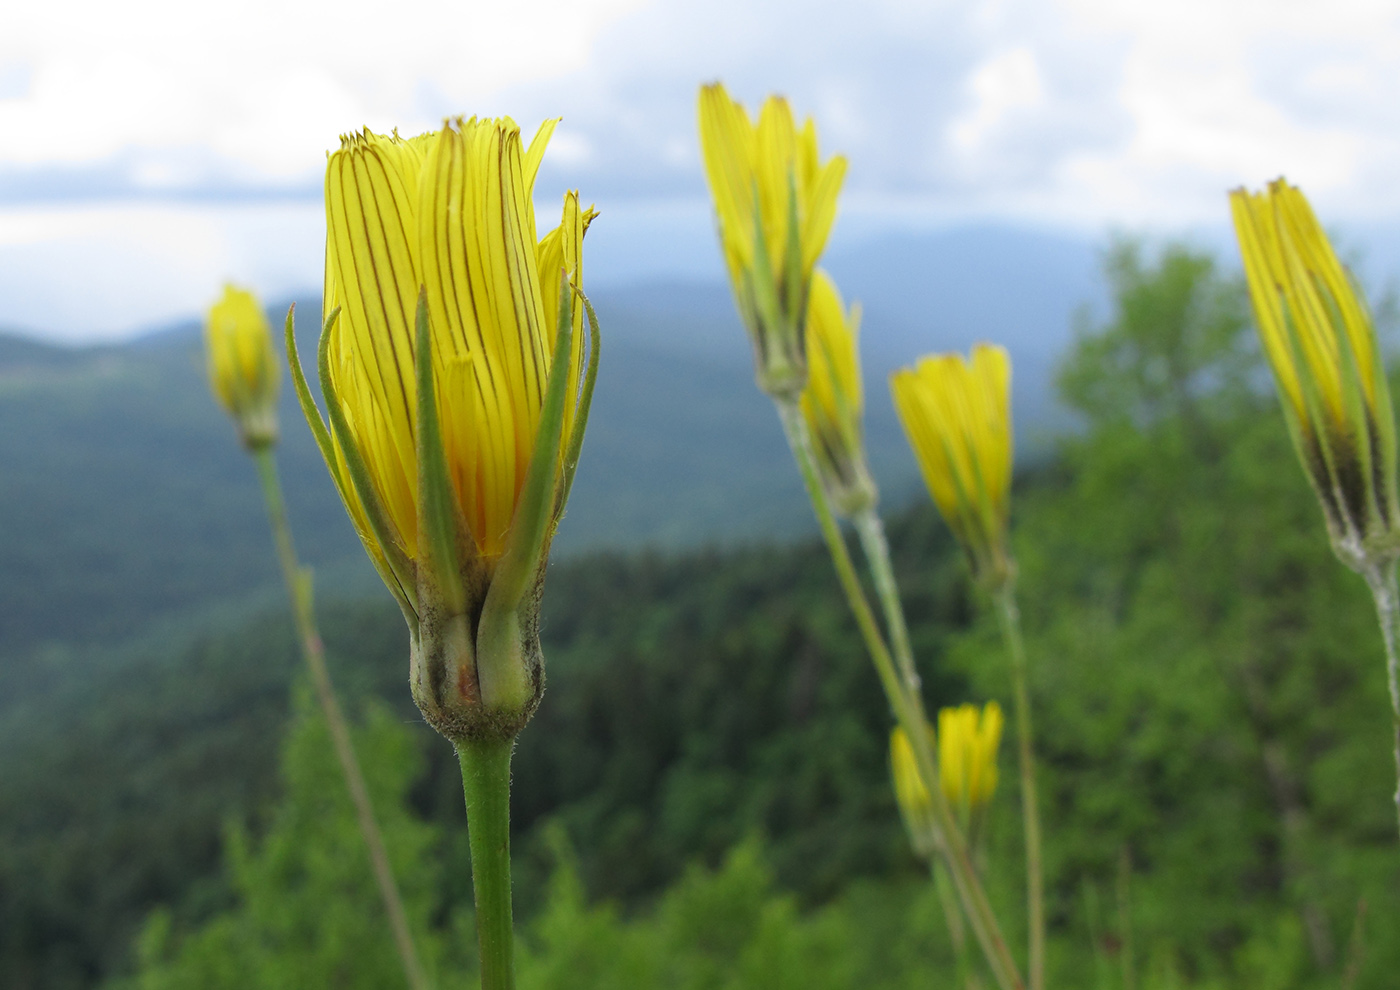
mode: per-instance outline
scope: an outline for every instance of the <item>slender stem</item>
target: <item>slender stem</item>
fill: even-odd
[[[1031,990],[1044,990],[1045,924],[1041,840],[1035,777],[1035,765],[1031,716],[1027,685],[1026,658],[1012,582],[1008,581],[994,593],[997,612],[1011,658],[1017,725],[1020,779],[1025,836],[1029,932],[1029,977]]]
[[[301,568],[296,555],[271,445],[263,445],[252,451],[263,489],[281,567],[289,593],[301,651],[311,676],[351,798],[408,985],[414,990],[428,990],[429,984],[417,955],[405,911],[360,766],[355,754],[348,725],[337,699],[326,664],[323,644],[316,625],[309,569]]]
[[[915,666],[911,641],[893,569],[888,543],[881,520],[873,505],[858,512],[853,520],[868,562],[890,636],[890,645],[907,693],[922,708],[921,682]]]
[[[890,644],[906,696],[910,699],[917,714],[926,720],[922,698],[920,678],[915,665],[911,640],[894,572],[887,538],[877,509],[872,505],[857,512],[852,520],[860,539],[890,636]],[[957,984],[965,990],[976,985],[975,978],[970,968],[963,919],[945,869],[934,863],[932,869],[957,959]]]
[[[1392,701],[1394,749],[1397,772],[1397,790],[1395,796],[1398,826],[1400,823],[1400,660],[1397,655],[1397,628],[1400,624],[1400,588],[1398,588],[1394,561],[1373,564],[1362,572],[1373,594],[1385,646],[1389,690]]]
[[[514,739],[504,740],[472,740],[457,743],[467,812],[481,972],[481,990],[514,990],[511,870],[509,835],[510,765]]]
[[[945,869],[939,862],[930,862],[930,870],[948,930],[955,957],[956,973],[956,986],[962,990],[970,990],[975,985],[971,969],[963,916]]]
[[[904,727],[933,806],[942,841],[938,844],[944,855],[965,915],[987,958],[994,975],[1003,990],[1023,990],[1024,986],[973,864],[968,849],[940,787],[921,698],[904,690],[866,597],[821,482],[807,426],[796,400],[774,400],[791,448],[796,459],[843,590],[852,609],[896,719]]]

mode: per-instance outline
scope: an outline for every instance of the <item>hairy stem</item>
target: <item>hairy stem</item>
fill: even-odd
[[[467,811],[481,973],[481,990],[514,990],[512,900],[509,821],[510,767],[514,739],[502,740],[470,740],[457,744]]]
[[[1008,582],[994,593],[997,612],[1011,658],[1017,726],[1020,782],[1025,836],[1029,933],[1029,978],[1031,990],[1044,990],[1045,924],[1041,840],[1035,777],[1035,765],[1031,716],[1027,685],[1026,658],[1012,582]]]
[[[331,739],[355,809],[358,824],[366,845],[377,884],[408,985],[413,990],[428,990],[429,984],[418,958],[402,901],[345,718],[333,688],[315,618],[310,572],[300,566],[295,551],[271,446],[257,447],[252,454],[258,469],[280,563],[290,597],[300,648],[329,728]]]
[[[921,682],[915,666],[909,633],[894,573],[887,539],[878,513],[873,505],[858,512],[853,520],[872,574],[874,586],[883,611],[893,653],[906,693],[922,707]]]
[[[1362,571],[1374,597],[1385,648],[1388,682],[1392,705],[1394,749],[1397,772],[1397,790],[1394,798],[1397,808],[1397,824],[1400,828],[1400,660],[1397,656],[1397,628],[1400,624],[1400,590],[1397,586],[1395,562],[1389,561],[1370,566]]]
[[[930,795],[941,838],[939,843],[955,885],[962,908],[1002,990],[1023,990],[1024,985],[976,872],[967,846],[941,790],[921,698],[906,691],[882,636],[821,483],[808,429],[796,400],[774,400],[788,440],[800,470],[841,585],[859,627],[894,714],[909,738],[916,763]]]

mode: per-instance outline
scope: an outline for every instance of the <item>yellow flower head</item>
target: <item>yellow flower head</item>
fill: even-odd
[[[799,131],[787,101],[774,95],[765,102],[755,123],[742,105],[730,98],[721,83],[701,87],[699,99],[699,126],[704,163],[713,197],[724,252],[739,310],[754,343],[759,385],[773,397],[795,398],[802,390],[806,375],[804,328],[811,275],[834,222],[837,197],[845,174],[846,160],[838,154],[823,164],[819,159],[815,126],[809,118]]]
[[[824,486],[838,510],[850,516],[873,504],[877,494],[866,464],[862,430],[863,392],[858,352],[859,307],[853,305],[848,315],[838,291],[827,272],[817,270],[813,278],[807,320],[807,354],[810,374],[801,398],[801,408],[809,429]]]
[[[890,377],[894,404],[936,505],[968,554],[975,577],[993,589],[1003,586],[1014,574],[1007,544],[1012,453],[1012,435],[1009,404],[1010,361],[1004,349],[981,343],[974,347],[970,363],[955,353],[925,357],[913,368],[900,369]]]
[[[1279,178],[1258,194],[1240,188],[1230,193],[1231,208],[1261,339],[1275,374],[1281,401],[1303,465],[1322,503],[1334,548],[1344,561],[1358,570],[1400,555],[1400,507],[1397,503],[1395,428],[1384,365],[1364,296],[1337,257],[1302,192]]]
[[[235,420],[243,443],[251,449],[275,443],[278,437],[277,402],[280,380],[280,363],[272,343],[270,329],[262,308],[251,292],[226,284],[222,298],[212,306],[208,314],[205,337],[209,378],[216,400]]]
[[[994,794],[998,778],[996,758],[1004,723],[1002,711],[996,701],[990,701],[980,712],[975,705],[967,704],[954,708],[944,708],[939,712],[938,751],[940,784],[949,804],[966,822],[985,808]]]
[[[891,732],[891,768],[897,802],[915,854],[926,860],[931,859],[938,849],[938,831],[930,794],[921,777],[909,739],[902,727],[896,726]]]
[[[326,176],[327,244],[320,377],[330,423],[324,427],[301,378],[298,390],[345,504],[370,556],[410,622],[415,697],[430,722],[454,739],[483,732],[514,733],[532,711],[542,686],[537,627],[539,588],[549,544],[571,485],[596,368],[596,329],[585,374],[580,296],[582,240],[594,211],[580,209],[576,192],[565,194],[561,224],[542,238],[537,237],[531,188],[555,121],[545,122],[527,149],[512,119],[449,120],[441,130],[408,139],[365,132],[347,136],[329,159]]]

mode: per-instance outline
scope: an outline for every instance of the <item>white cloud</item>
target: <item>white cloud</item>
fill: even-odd
[[[47,336],[75,340],[117,337],[202,313],[226,279],[251,286],[269,300],[319,285],[324,238],[324,211],[315,203],[226,206],[128,203],[93,206],[48,206],[0,210],[0,326],[41,331]]]
[[[992,56],[976,68],[970,78],[968,87],[976,103],[968,112],[952,120],[948,128],[951,143],[960,153],[974,158],[983,151],[995,132],[1012,124],[1017,114],[1036,110],[1045,103],[1044,87],[1034,52],[1022,46]]]
[[[363,125],[414,131],[451,112],[510,112],[528,126],[562,111],[566,119],[544,173],[551,187],[580,186],[596,195],[703,196],[692,112],[696,83],[721,76],[746,101],[780,89],[818,120],[825,145],[850,154],[852,190],[924,200],[944,197],[969,209],[1042,220],[1149,222],[1215,211],[1220,187],[1287,173],[1341,211],[1400,211],[1388,178],[1400,165],[1400,4],[1388,0],[1175,0],[954,0],[937,4],[900,0],[523,0],[519,2],[403,0],[389,17],[379,0],[246,0],[236,5],[185,4],[168,0],[62,0],[8,11],[0,57],[0,191],[79,186],[104,170],[111,185],[176,191],[275,186],[315,194],[325,154],[339,132]]]
[[[31,274],[1,281],[0,322],[30,312],[28,296],[49,300],[35,313],[81,305],[56,240],[20,258],[14,215],[43,200],[51,214],[73,197],[301,196],[313,219],[325,154],[340,132],[364,125],[415,131],[456,112],[511,113],[529,130],[544,117],[564,115],[537,189],[539,202],[555,204],[566,187],[607,206],[594,235],[607,264],[641,273],[708,270],[714,245],[679,241],[710,236],[693,111],[697,84],[720,77],[750,106],[777,90],[817,121],[824,147],[850,157],[843,222],[868,234],[880,225],[933,225],[986,219],[1043,225],[1180,227],[1224,221],[1223,191],[1285,174],[1308,190],[1327,222],[1400,220],[1400,0],[901,0],[402,0],[389,16],[381,0],[246,0],[221,6],[159,0],[55,0],[9,6],[0,47],[0,199],[12,207],[0,221],[2,260]],[[162,279],[193,300],[221,278],[213,269],[266,257],[265,283],[319,282],[320,249],[309,234],[289,237],[307,257],[283,249],[270,220],[233,234],[232,217],[264,207],[230,206],[211,227],[167,218],[66,234],[79,255],[98,242],[166,275],[130,277],[153,316]],[[116,302],[69,322],[91,328],[122,326]],[[209,239],[209,250],[162,247],[163,236]],[[668,223],[678,225],[665,250],[624,244],[623,237],[668,239]]]
[[[177,150],[195,146],[225,157],[258,179],[285,179],[317,174],[337,133],[361,127],[423,129],[447,113],[482,102],[510,84],[558,77],[584,66],[595,34],[605,23],[639,6],[638,0],[454,0],[400,0],[391,7],[377,0],[250,0],[234,4],[185,3],[178,0],[54,0],[7,7],[0,63],[24,66],[24,83],[0,86],[0,160],[13,165],[73,164],[116,156],[131,149]]]
[[[1058,174],[1065,197],[1097,197],[1091,216],[1160,223],[1204,219],[1219,212],[1223,189],[1243,183],[1256,185],[1283,172],[1303,185],[1317,201],[1352,217],[1400,212],[1400,198],[1373,178],[1400,166],[1400,149],[1392,135],[1400,119],[1396,69],[1400,67],[1400,4],[1370,0],[1335,0],[1327,5],[1297,0],[1178,0],[1170,5],[1112,0],[1066,0],[1072,22],[1117,39],[1123,47],[1116,100],[1132,121],[1126,140],[1105,149],[1072,149]]]

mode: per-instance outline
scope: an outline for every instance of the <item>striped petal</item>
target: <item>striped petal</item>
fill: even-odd
[[[420,279],[415,256],[418,171],[421,163],[421,148],[396,137],[385,137],[367,132],[347,138],[329,161],[326,180],[327,240],[325,311],[341,308],[329,344],[331,381],[402,550],[410,558],[416,554],[416,515],[414,493],[417,475],[412,412],[416,401],[413,358],[413,315]]]

